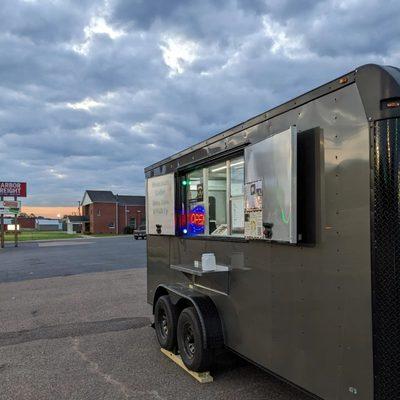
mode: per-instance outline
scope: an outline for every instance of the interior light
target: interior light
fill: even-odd
[[[223,170],[227,168],[227,166],[226,165],[216,168],[212,169],[211,172],[215,172]],[[242,165],[244,164],[244,160],[243,160],[230,164],[231,167],[235,166]]]
[[[216,172],[221,170],[226,169],[226,166],[221,166],[223,167],[219,167],[211,170],[212,172]]]
[[[188,232],[186,228],[184,228],[182,232],[184,233],[182,234],[187,234],[187,232]]]

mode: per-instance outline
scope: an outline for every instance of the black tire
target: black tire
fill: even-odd
[[[183,362],[187,368],[193,371],[200,372],[208,371],[213,363],[214,357],[214,350],[204,348],[204,340],[198,315],[194,307],[188,307],[183,310],[179,316],[177,330],[177,339],[179,352]]]
[[[154,320],[156,335],[159,343],[161,347],[170,351],[174,351],[176,348],[177,315],[177,312],[175,307],[172,303],[168,295],[165,295],[158,298],[155,307],[154,316]]]

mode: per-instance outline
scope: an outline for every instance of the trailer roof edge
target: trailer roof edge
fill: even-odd
[[[228,129],[214,135],[194,145],[180,151],[145,168],[145,173],[149,172],[169,162],[220,140],[225,139],[239,132],[291,110],[331,93],[356,82],[356,75],[360,70],[362,78],[371,70],[380,72],[381,75],[391,75],[388,69],[398,70],[393,67],[383,67],[376,64],[366,64],[339,77],[313,89],[298,96],[290,100],[251,118]],[[371,92],[366,88],[364,83],[365,79],[363,79],[359,85],[360,94],[368,92],[368,96]],[[362,96],[367,113],[369,108],[368,104],[367,96]]]

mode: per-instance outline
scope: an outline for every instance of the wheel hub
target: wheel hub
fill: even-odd
[[[161,332],[164,338],[168,336],[169,329],[168,326],[168,322],[167,317],[165,312],[161,312],[160,318]]]
[[[193,358],[196,349],[195,347],[193,330],[191,326],[186,324],[185,328],[184,337],[184,343],[185,349],[189,357]]]

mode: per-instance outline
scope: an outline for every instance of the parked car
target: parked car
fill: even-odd
[[[133,235],[134,233],[134,239],[137,240],[140,238],[141,239],[145,239],[147,238],[146,227],[145,225],[140,225],[138,229],[134,230]]]

